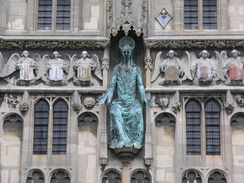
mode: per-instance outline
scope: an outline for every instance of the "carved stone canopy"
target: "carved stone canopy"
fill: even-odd
[[[173,126],[175,126],[176,120],[175,116],[169,113],[165,112],[163,113],[162,113],[158,115],[157,116],[155,119],[155,124],[157,127],[160,126],[165,125],[163,124],[168,125],[166,124]]]
[[[239,112],[235,114],[231,117],[230,122],[230,123],[233,127],[233,125],[244,124],[244,113],[243,112]]]
[[[96,115],[90,112],[86,112],[82,113],[82,114],[78,116],[78,125],[81,126],[86,125],[90,125],[94,126],[93,125],[97,126],[98,124],[98,119]]]
[[[127,36],[130,30],[134,30],[136,32],[137,36],[140,36],[143,31],[144,36],[147,32],[146,28],[147,22],[147,18],[148,4],[146,0],[141,0],[138,4],[142,5],[139,8],[136,1],[128,0],[123,0],[120,2],[118,1],[116,2],[112,0],[107,0],[107,15],[108,29],[110,33],[114,36],[116,36],[116,35],[119,30],[123,30]],[[116,9],[121,9],[121,11],[113,11]],[[138,19],[138,14],[140,14],[139,18]]]

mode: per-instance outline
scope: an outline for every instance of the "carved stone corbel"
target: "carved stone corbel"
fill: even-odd
[[[226,93],[226,98],[225,109],[227,114],[229,115],[233,112],[234,108],[234,103],[233,98],[229,89]]]
[[[29,93],[25,90],[25,91],[23,95],[22,100],[19,106],[21,112],[27,112],[29,108]]]
[[[79,112],[81,109],[82,108],[80,96],[78,92],[76,90],[73,94],[73,102],[72,107],[74,111]]]
[[[172,111],[175,113],[179,112],[181,110],[181,106],[179,94],[179,91],[175,91],[177,92],[174,94],[172,107]]]
[[[238,106],[242,108],[243,106],[244,108],[244,96],[242,95],[236,95],[235,98],[236,102],[238,105]]]
[[[11,107],[16,108],[17,104],[19,104],[19,100],[16,95],[14,95],[10,94],[7,100],[8,100],[8,104],[9,103]]]

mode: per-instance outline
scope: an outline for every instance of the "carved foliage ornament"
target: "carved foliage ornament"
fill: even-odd
[[[244,47],[244,40],[152,40],[146,39],[145,42],[145,46],[148,48],[168,48],[172,49],[181,48],[222,48],[227,48]]]
[[[37,40],[33,41],[25,40],[10,40],[12,41],[0,39],[0,49],[14,49],[18,48],[22,50],[25,49],[35,49],[39,48],[44,49],[66,48],[71,49],[92,48],[92,49],[99,48],[105,48],[108,46],[109,42],[109,40],[103,40],[99,41],[95,40],[89,40],[77,41],[73,40],[63,41],[57,41]]]

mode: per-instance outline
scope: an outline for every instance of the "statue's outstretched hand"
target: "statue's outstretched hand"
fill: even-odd
[[[98,98],[99,102],[98,100],[98,105],[101,105],[105,103],[107,99],[108,95],[107,97],[107,94],[105,94],[101,96]]]
[[[153,107],[152,102],[152,100],[148,98],[145,98],[144,101],[146,104],[147,105],[151,108]]]

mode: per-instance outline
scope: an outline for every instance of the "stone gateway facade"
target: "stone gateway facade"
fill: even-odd
[[[0,171],[0,183],[69,183],[212,183],[237,183],[244,182],[244,27],[244,0],[238,0],[79,0],[0,0]],[[145,97],[151,99],[152,107],[141,103],[144,124],[142,146],[133,146],[117,148],[110,148],[109,143],[111,138],[110,127],[110,113],[111,105],[98,105],[99,100],[109,87],[113,75],[112,70],[124,59],[120,49],[119,40],[127,36],[134,40],[133,61],[141,71],[143,85],[145,89]],[[115,95],[111,100],[120,96]]]

